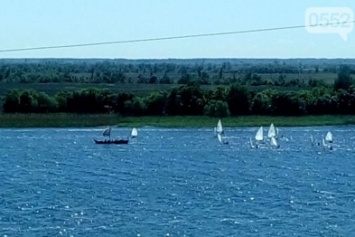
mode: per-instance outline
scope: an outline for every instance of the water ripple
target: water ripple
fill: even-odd
[[[93,143],[92,138],[100,136],[100,129],[0,129],[0,176],[2,183],[0,190],[0,233],[4,236],[288,236],[355,236],[354,220],[355,214],[354,167],[354,126],[340,127],[279,128],[285,138],[280,140],[281,150],[270,149],[267,144],[256,150],[250,150],[248,141],[257,128],[227,128],[225,132],[230,145],[222,145],[218,143],[211,129],[141,128],[139,137],[125,146],[98,146]],[[335,140],[334,150],[329,152],[309,144],[310,135],[320,138],[328,129],[332,129]],[[123,128],[115,132],[118,136],[128,134],[130,128]]]

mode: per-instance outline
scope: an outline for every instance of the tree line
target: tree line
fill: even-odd
[[[289,86],[306,87],[315,82],[308,82],[315,79],[318,73],[328,74],[331,77],[338,72],[342,61],[302,60],[280,60],[272,59],[266,60],[227,59],[173,60],[76,60],[72,59],[54,60],[45,59],[41,60],[9,60],[0,60],[0,83],[113,83],[117,84],[121,83],[160,84],[185,84],[194,82],[203,85],[230,85],[235,83],[239,83],[248,85]],[[352,60],[348,60],[352,73],[355,73],[355,64]]]
[[[190,83],[176,87],[168,92],[154,92],[146,96],[138,96],[132,93],[114,93],[108,89],[100,90],[95,88],[72,91],[63,91],[53,96],[33,90],[11,90],[5,96],[3,102],[3,113],[82,113],[86,114],[107,113],[114,113],[132,116],[155,115],[202,115],[220,117],[242,115],[272,115],[293,116],[327,114],[355,114],[355,90],[349,69],[345,67],[339,74],[332,88],[322,86],[318,86],[305,90],[280,91],[269,88],[261,91],[251,91],[247,85],[235,84],[228,87],[219,87],[209,90],[203,90],[198,83]]]

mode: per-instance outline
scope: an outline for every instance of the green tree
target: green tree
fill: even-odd
[[[225,101],[217,100],[210,100],[206,106],[205,104],[204,111],[204,115],[210,116],[213,117],[219,117],[219,118],[228,116],[229,114],[228,105]]]
[[[348,90],[352,84],[353,83],[350,75],[351,71],[349,66],[345,65],[342,65],[340,68],[337,79],[335,80],[334,85],[334,89],[336,90],[341,89]]]
[[[125,114],[125,105],[126,101],[129,101],[133,99],[134,97],[135,96],[131,93],[126,93],[122,92],[124,93],[119,93],[117,97],[116,96],[116,101],[113,106],[114,113],[115,112],[121,114]]]
[[[20,112],[25,113],[32,113],[36,111],[38,103],[37,102],[38,92],[31,90],[26,90],[22,92],[20,96]]]
[[[272,113],[272,99],[278,92],[274,90],[273,90],[268,89],[261,92],[256,93],[252,100],[251,106],[251,110],[253,114],[266,115],[268,115]]]
[[[203,113],[205,103],[204,101],[203,92],[200,87],[200,86],[195,83],[188,83],[190,84],[179,86],[181,87],[172,89],[167,98],[166,110],[168,115],[202,115]]]
[[[247,88],[238,84],[233,84],[230,88],[227,94],[226,100],[228,104],[230,113],[233,115],[245,115],[249,113],[250,107],[250,94]]]
[[[135,97],[131,100],[129,100],[125,101],[124,106],[125,115],[140,116],[145,115],[146,111],[146,106],[143,99],[142,99],[138,97]]]
[[[45,93],[44,92],[40,92],[39,94],[38,92],[37,103],[37,111],[35,112],[42,113],[56,112],[58,105],[58,104],[55,98],[49,96]]]
[[[20,112],[20,92],[17,90],[10,90],[5,96],[3,104],[3,112],[6,113],[13,113]]]
[[[148,96],[145,100],[145,102],[148,116],[149,115],[161,115],[165,113],[166,99],[167,97],[165,93],[155,92],[154,92]]]
[[[272,100],[272,110],[271,110],[273,115],[293,116],[304,115],[306,112],[306,104],[304,100],[303,100],[297,95],[290,93],[278,93],[273,96],[271,100]]]

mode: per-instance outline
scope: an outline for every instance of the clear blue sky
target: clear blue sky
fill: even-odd
[[[0,50],[7,49],[59,45],[125,40],[231,31],[248,30],[305,24],[305,10],[310,7],[351,7],[355,12],[355,0],[349,0],[169,0],[33,0],[29,1],[23,0],[3,1],[0,6]],[[39,58],[43,57],[66,58],[127,58],[131,59],[148,58],[305,58],[309,57],[322,58],[355,58],[355,30],[349,34],[348,41],[343,41],[337,34],[308,34],[304,28],[289,30],[199,38],[127,44],[19,52],[7,53],[0,53],[0,58]]]

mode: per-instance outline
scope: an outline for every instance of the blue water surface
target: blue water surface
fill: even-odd
[[[102,128],[82,129],[0,129],[0,236],[203,236],[355,236],[355,126],[334,127],[280,128],[280,149],[271,149],[267,142],[258,149],[250,149],[249,139],[254,136],[257,128],[227,128],[225,132],[229,145],[220,144],[210,128],[194,129],[153,128],[147,127],[139,129],[139,136],[127,145],[95,145],[92,138],[100,138]],[[310,146],[310,136],[320,142],[328,130],[333,132],[334,140],[333,150],[326,150],[321,146]],[[113,129],[112,137],[125,137],[129,132],[129,128]]]

